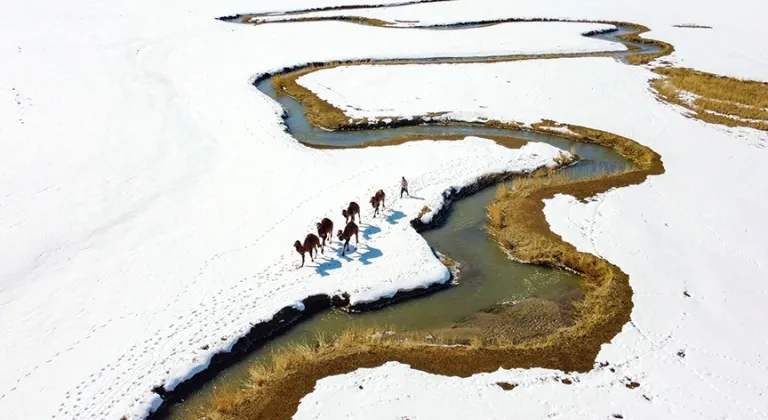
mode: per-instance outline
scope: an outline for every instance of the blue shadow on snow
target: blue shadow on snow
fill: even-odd
[[[395,224],[401,219],[406,217],[406,216],[403,212],[395,210],[394,209],[390,215],[386,217],[386,220],[391,224]]]
[[[366,251],[360,255],[359,260],[365,265],[371,264],[371,259],[379,258],[379,257],[383,256],[383,252],[381,250],[366,245]]]
[[[367,227],[363,230],[362,235],[365,240],[370,240],[371,236],[380,232],[382,232],[380,228],[376,226],[368,225],[368,227]]]
[[[341,243],[336,251],[338,258],[342,258],[348,262],[354,261],[348,256],[353,252],[357,251],[357,246],[354,242],[354,240],[351,240],[347,248],[346,255],[342,255],[343,247],[343,242],[339,242]]]
[[[331,259],[322,263],[318,263],[318,267],[316,269],[317,273],[324,277],[329,275],[328,271],[337,269],[341,268],[342,265],[340,261],[336,259]]]

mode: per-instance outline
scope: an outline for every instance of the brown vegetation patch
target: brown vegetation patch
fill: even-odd
[[[432,211],[430,207],[426,206],[424,206],[421,210],[417,216],[417,219],[421,219],[423,216]]]
[[[663,77],[651,81],[651,85],[660,100],[686,108],[692,112],[692,116],[703,121],[733,127],[739,126],[768,131],[768,83],[731,78],[684,68],[663,67],[652,70]]]
[[[466,319],[456,323],[449,328],[439,329],[429,333],[442,339],[472,345],[475,340],[507,345],[524,343],[533,339],[545,337],[560,329],[574,324],[576,320],[576,313],[574,303],[582,299],[581,290],[577,287],[570,287],[558,292],[557,296],[551,295],[540,297],[530,297],[513,304],[503,304],[497,305],[485,311],[474,314]]]
[[[513,384],[506,382],[498,382],[497,385],[503,389],[503,390],[508,391],[512,390],[517,387],[517,384]]]
[[[489,223],[489,230],[496,240],[516,258],[538,264],[567,268],[582,274],[581,292],[585,297],[573,306],[573,322],[550,333],[518,342],[503,336],[488,336],[459,339],[455,337],[386,331],[350,331],[329,339],[320,339],[317,345],[298,346],[275,355],[272,364],[256,366],[252,372],[253,385],[233,397],[217,398],[205,416],[212,419],[286,419],[292,417],[301,398],[313,390],[316,380],[362,368],[379,366],[388,361],[399,361],[420,370],[439,374],[466,377],[479,372],[488,372],[503,368],[545,367],[567,371],[589,371],[600,346],[615,336],[629,319],[632,306],[632,294],[627,275],[614,265],[591,254],[581,253],[550,230],[542,211],[543,200],[557,193],[565,193],[584,199],[612,188],[641,183],[649,175],[664,173],[659,155],[631,140],[601,131],[568,125],[579,139],[610,146],[630,159],[637,166],[634,170],[597,179],[532,184],[521,193],[509,190],[499,194],[492,205],[499,208],[502,224]]]
[[[626,26],[634,28],[637,32],[618,35],[617,37],[622,40],[632,42],[656,46],[661,50],[655,53],[631,54],[626,57],[627,63],[634,65],[641,65],[646,64],[658,58],[671,54],[674,50],[674,46],[666,42],[658,40],[644,38],[639,36],[651,30],[647,26],[629,22],[620,22],[602,21],[601,23]],[[628,45],[630,51],[634,50],[631,45]]]

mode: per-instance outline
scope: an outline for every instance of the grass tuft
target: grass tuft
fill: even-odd
[[[663,77],[651,81],[651,85],[657,96],[663,101],[683,107],[691,111],[691,116],[706,122],[734,127],[739,126],[768,131],[768,83],[731,78],[684,68],[669,68],[665,67],[652,70]]]
[[[426,206],[424,206],[420,211],[416,219],[420,219],[425,215],[432,211],[432,210],[430,207]]]

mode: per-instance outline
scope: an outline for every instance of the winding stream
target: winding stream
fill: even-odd
[[[499,305],[517,302],[531,296],[554,300],[572,299],[578,292],[578,276],[564,271],[519,263],[511,260],[485,232],[486,217],[485,208],[494,195],[494,188],[489,188],[453,203],[445,223],[422,233],[432,247],[461,265],[458,281],[451,287],[417,299],[412,299],[377,310],[353,315],[334,308],[297,325],[254,351],[246,358],[221,373],[179,404],[167,405],[165,413],[154,417],[178,419],[196,418],[214,395],[243,387],[249,378],[248,369],[253,363],[269,361],[271,350],[294,343],[312,342],[318,333],[330,334],[354,327],[381,326],[407,330],[427,330],[449,328],[474,315]],[[525,131],[457,124],[443,125],[427,123],[381,129],[366,129],[331,132],[312,126],[307,120],[303,105],[289,96],[277,95],[270,77],[261,77],[256,84],[257,89],[285,108],[285,122],[289,133],[304,144],[349,146],[409,136],[435,136],[458,135],[514,137],[547,143],[564,150],[573,149],[583,160],[563,170],[573,179],[623,170],[631,164],[609,148],[576,142],[557,136]],[[637,31],[630,27],[620,27],[614,32],[588,35],[634,47],[632,51],[601,53],[623,59],[629,54],[658,52],[656,45],[624,41],[616,36]],[[398,60],[410,64],[480,62],[484,57]],[[458,29],[489,24],[487,23],[457,25],[431,29]]]

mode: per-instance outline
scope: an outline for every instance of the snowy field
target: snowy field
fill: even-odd
[[[173,385],[204,367],[212,354],[228,347],[252,325],[312,294],[349,292],[357,302],[444,280],[448,274],[406,222],[425,205],[439,205],[441,192],[489,172],[529,169],[549,163],[557,150],[537,144],[513,152],[481,139],[334,152],[305,149],[282,131],[278,108],[249,84],[256,74],[304,62],[337,59],[450,55],[497,54],[607,50],[617,45],[578,36],[603,24],[514,24],[469,30],[471,42],[459,40],[459,33],[376,28],[333,22],[253,26],[227,24],[213,19],[221,15],[344,4],[338,0],[320,4],[306,0],[273,2],[127,1],[28,1],[4,5],[0,18],[0,91],[0,310],[0,418],[110,419],[143,416],[160,402],[152,387]],[[768,201],[758,181],[768,179],[766,133],[708,125],[683,117],[678,110],[655,101],[646,84],[652,73],[602,58],[501,64],[410,68],[331,70],[302,81],[341,105],[353,105],[372,116],[455,110],[455,118],[494,118],[530,122],[548,118],[614,132],[646,144],[661,154],[668,172],[641,185],[611,192],[586,205],[558,196],[544,209],[555,231],[580,248],[605,257],[628,273],[634,293],[633,321],[599,355],[617,369],[572,376],[579,381],[570,386],[548,380],[563,373],[516,369],[462,379],[426,375],[396,364],[325,380],[302,403],[297,417],[356,418],[361,407],[380,416],[447,417],[468,412],[508,418],[509,413],[596,418],[622,412],[626,417],[763,418],[768,413],[765,309],[768,256],[765,219]],[[601,2],[469,1],[370,11],[366,15],[428,23],[523,16],[629,20],[652,28],[650,36],[670,42],[678,48],[671,61],[707,71],[768,80],[768,44],[748,41],[765,35],[763,4],[757,1],[711,2]],[[340,209],[354,198],[364,209],[360,247],[346,260],[332,253],[301,271],[291,243],[307,234],[324,215],[341,224]],[[422,199],[388,200],[387,218],[372,221],[366,199],[379,187],[393,197],[402,174],[411,181],[411,192]],[[377,394],[359,394],[355,382],[377,381]],[[713,30],[672,28],[677,23],[711,24]],[[501,379],[521,385],[506,393],[493,384]],[[632,391],[624,386],[625,375],[642,384]]]
[[[676,109],[656,101],[646,84],[651,73],[640,67],[628,67],[608,58],[584,58],[485,64],[335,68],[311,74],[298,81],[333,103],[346,98],[344,110],[356,117],[381,117],[396,104],[405,115],[440,109],[457,110],[450,117],[469,120],[484,118],[533,122],[546,118],[605,130],[634,139],[661,153],[667,172],[642,184],[605,193],[586,205],[568,196],[558,196],[546,204],[545,213],[554,230],[580,249],[613,261],[629,274],[634,296],[633,320],[599,355],[597,360],[611,365],[588,374],[570,376],[576,383],[567,386],[554,379],[562,372],[514,370],[462,379],[430,375],[395,364],[321,381],[315,392],[303,400],[297,418],[355,418],[363,407],[375,413],[369,418],[509,418],[510,411],[523,418],[541,418],[556,414],[560,418],[608,418],[615,413],[636,418],[764,418],[768,412],[768,388],[761,379],[768,373],[765,312],[768,253],[764,238],[768,235],[765,216],[768,205],[749,180],[768,179],[764,161],[768,158],[767,133],[708,125],[682,116]],[[505,392],[495,384],[502,381],[521,385],[513,391]],[[628,378],[641,384],[639,388],[627,389]],[[447,91],[440,89],[447,84],[458,87]],[[435,415],[434,406],[445,410]],[[357,384],[370,384],[360,391]]]
[[[407,222],[425,206],[437,209],[445,188],[458,187],[491,172],[532,169],[550,163],[558,150],[537,144],[512,152],[480,138],[456,142],[423,142],[388,148],[334,152],[305,149],[282,131],[278,108],[249,83],[256,74],[306,61],[367,56],[371,50],[369,39],[383,30],[336,23],[257,28],[217,22],[214,17],[251,8],[244,2],[214,7],[118,3],[42,5],[31,20],[32,3],[4,10],[1,82],[7,98],[1,105],[0,240],[0,335],[3,341],[0,380],[0,418],[118,418],[123,415],[141,417],[161,401],[151,388],[162,385],[167,389],[205,367],[212,354],[227,349],[254,323],[268,320],[276,311],[317,293],[349,293],[355,303],[446,280],[449,274]],[[346,260],[332,253],[301,271],[292,243],[314,230],[314,223],[328,215],[341,227],[340,209],[353,199],[364,207],[360,247]],[[405,30],[394,42],[377,47],[379,56],[431,56],[435,35]],[[541,47],[543,51],[601,49],[605,44],[577,36],[596,25],[571,25]],[[371,220],[368,199],[379,187],[389,191],[387,219]],[[408,177],[415,200],[394,200],[400,176]],[[486,49],[490,53],[515,53],[522,43]],[[332,43],[339,38],[356,38],[340,50]],[[520,38],[524,33],[510,26],[506,29]],[[503,35],[495,31],[474,40]],[[321,34],[308,38],[307,29]]]

